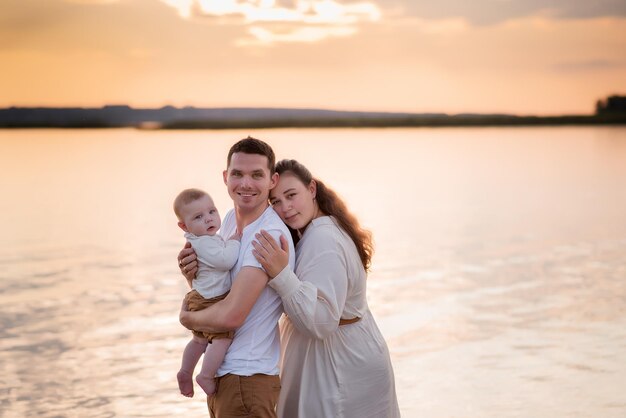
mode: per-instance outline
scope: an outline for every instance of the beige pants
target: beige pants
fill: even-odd
[[[207,300],[194,289],[187,293],[185,297],[185,301],[190,311],[197,311],[205,309],[219,301],[224,299],[228,293]],[[234,331],[215,333],[202,332],[193,330],[193,334],[199,337],[208,339],[207,340],[211,343],[213,339],[228,338],[233,339],[234,335]]]
[[[209,412],[212,418],[233,418],[237,417],[276,418],[276,407],[280,390],[280,380],[278,375],[271,375],[257,374],[250,376],[241,376],[229,374],[217,378],[216,394],[208,399]]]

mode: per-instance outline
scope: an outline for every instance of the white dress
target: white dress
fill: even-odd
[[[281,391],[278,406],[278,416],[284,418],[368,418],[394,418],[400,416],[396,395],[393,371],[387,346],[368,307],[366,297],[366,275],[354,243],[334,222],[332,217],[322,217],[313,220],[297,245],[295,274],[287,267],[269,283],[281,297],[286,315],[281,320]],[[339,318],[350,319],[355,317],[363,318],[358,322],[339,326]]]

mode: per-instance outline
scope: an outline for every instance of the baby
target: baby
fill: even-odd
[[[179,220],[178,226],[185,231],[185,237],[195,251],[198,262],[198,273],[192,284],[192,289],[185,297],[185,302],[191,311],[201,310],[225,298],[231,287],[230,270],[237,261],[240,244],[240,235],[235,234],[225,241],[217,232],[221,225],[220,216],[211,198],[206,192],[196,189],[185,189],[174,200],[174,210]],[[193,337],[184,350],[181,368],[177,375],[180,392],[185,396],[192,397],[194,393],[192,375],[200,356],[204,353],[202,368],[195,380],[210,397],[215,391],[215,374],[221,364],[232,341],[234,332],[212,333],[193,331]]]

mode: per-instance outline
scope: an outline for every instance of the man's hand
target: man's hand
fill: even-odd
[[[183,300],[179,316],[179,320],[182,325],[186,328],[190,330],[192,330],[191,321],[190,312],[188,308],[187,303]]]
[[[202,332],[223,332],[237,329],[242,326],[261,293],[266,287],[268,279],[267,275],[261,268],[246,266],[241,269],[231,289],[226,298],[204,309],[197,311],[188,311],[186,306],[181,307],[179,318],[182,325],[189,329]]]
[[[178,264],[182,274],[184,275],[188,282],[191,288],[191,282],[195,277],[197,273],[198,269],[198,264],[196,254],[188,241],[178,255]]]

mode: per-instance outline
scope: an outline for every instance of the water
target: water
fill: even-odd
[[[368,284],[369,302],[390,348],[403,417],[626,417],[626,175],[626,127],[558,128],[268,130],[251,133],[270,142],[280,158],[297,158],[340,193],[375,236],[377,251]],[[170,203],[181,188],[200,187],[209,190],[223,215],[230,204],[221,176],[229,145],[252,132],[234,131],[210,132],[111,130],[0,130],[0,409],[2,417],[206,417],[206,405],[200,395],[189,401],[178,394],[175,376],[188,334],[177,322],[177,312],[186,289],[174,259],[183,242]]]

